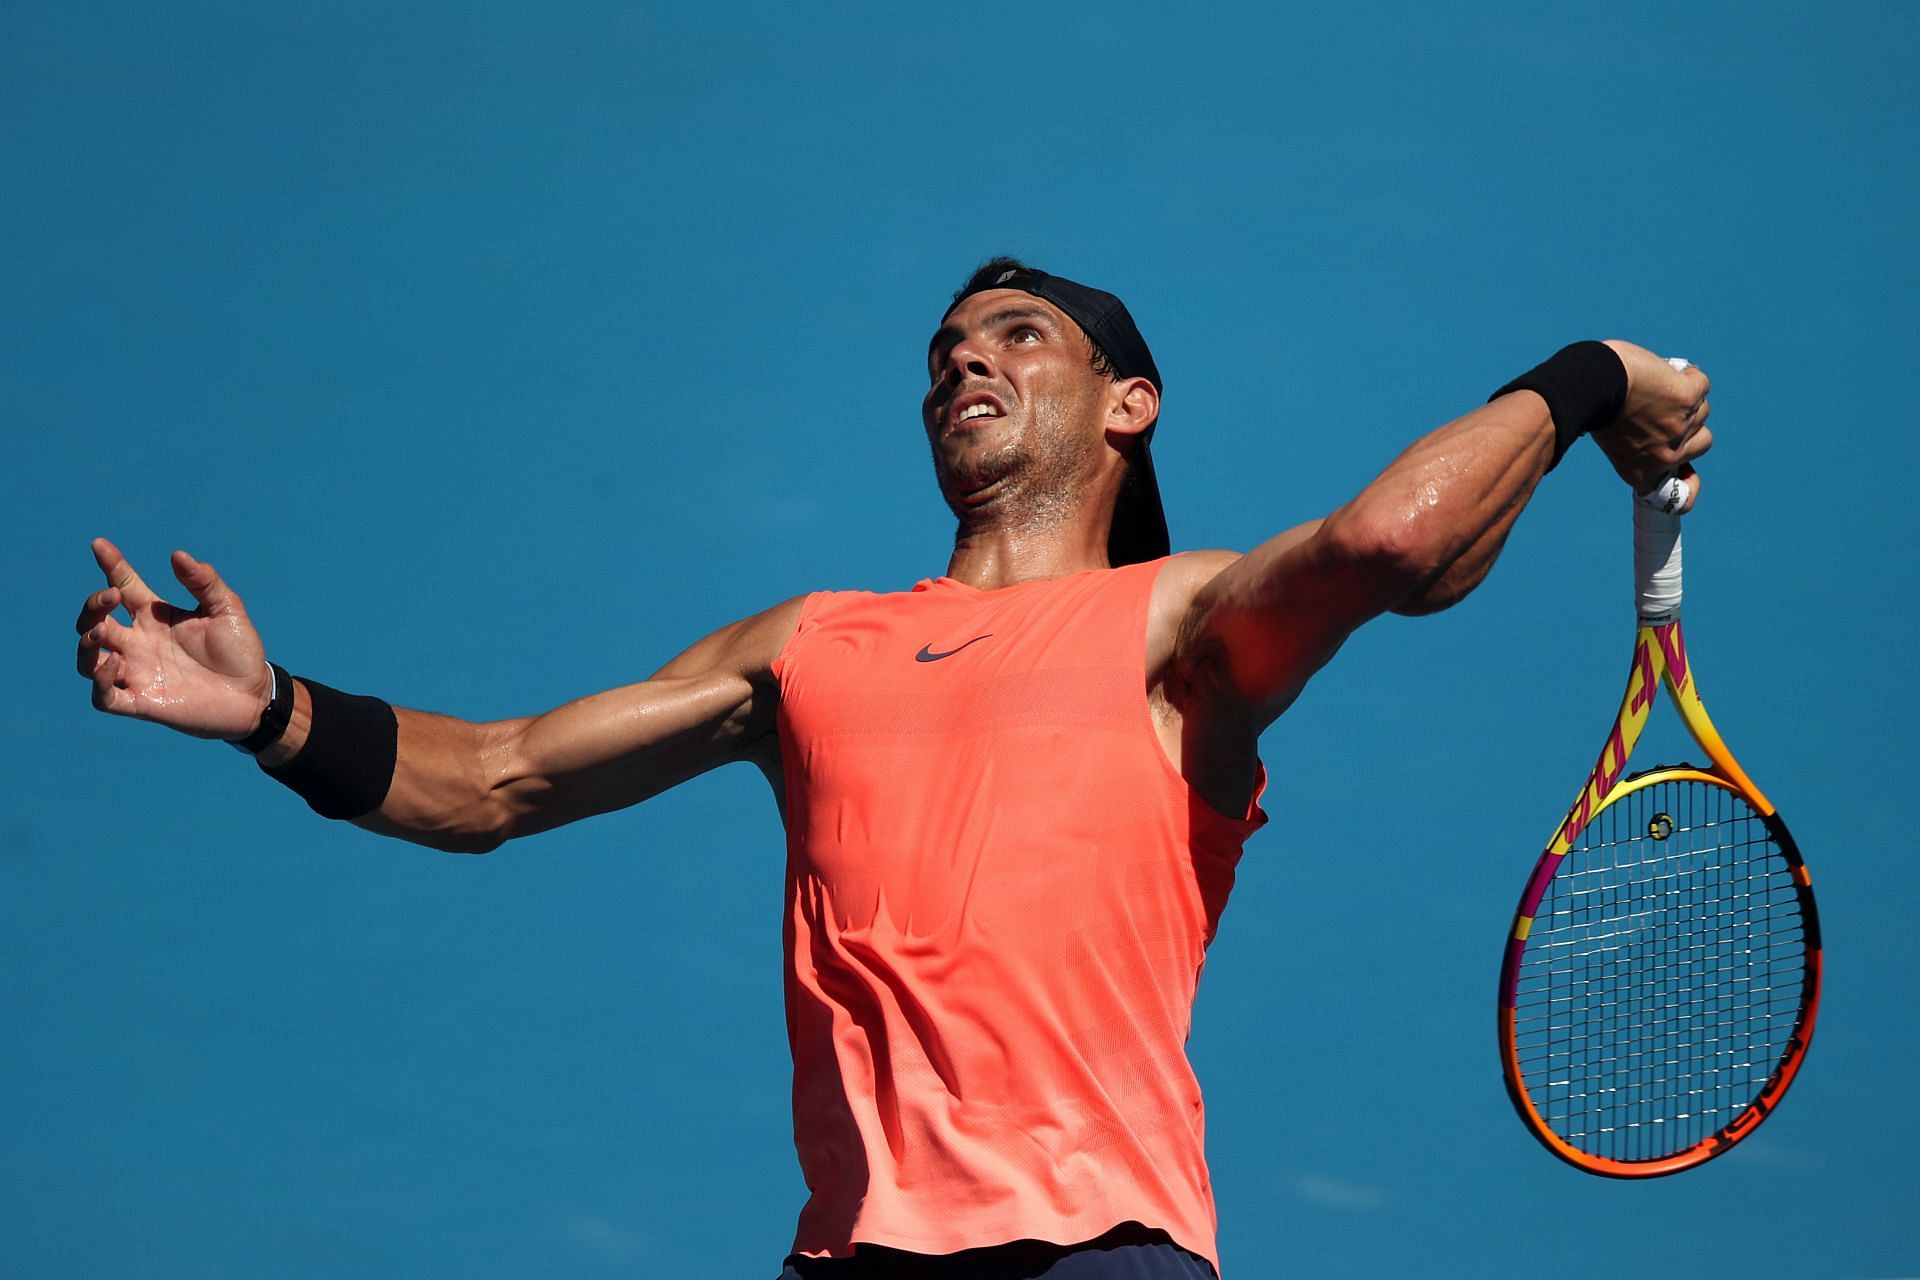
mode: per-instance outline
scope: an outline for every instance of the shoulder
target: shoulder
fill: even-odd
[[[1159,671],[1174,654],[1181,628],[1201,591],[1220,573],[1242,557],[1241,553],[1228,550],[1211,549],[1185,552],[1169,557],[1162,565],[1155,582],[1149,610],[1147,644],[1148,668],[1150,673]]]
[[[778,656],[799,625],[805,607],[813,597],[801,594],[727,625],[698,640],[657,672],[655,678],[693,675],[706,672],[726,672],[757,680],[771,676]]]
[[[1162,595],[1171,600],[1191,600],[1206,583],[1231,564],[1242,558],[1242,553],[1223,549],[1209,549],[1184,552],[1169,557],[1163,564],[1155,586],[1156,603]]]

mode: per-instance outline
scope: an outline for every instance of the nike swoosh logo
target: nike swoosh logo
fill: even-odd
[[[990,637],[992,633],[986,633],[945,652],[935,653],[931,651],[930,645],[924,646],[915,656],[917,662],[931,662],[943,659],[959,652],[974,643]]]

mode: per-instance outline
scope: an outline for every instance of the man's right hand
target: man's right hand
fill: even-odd
[[[197,737],[239,740],[256,729],[273,691],[260,640],[241,602],[211,566],[177,550],[171,558],[173,573],[198,603],[190,612],[167,603],[149,588],[113,543],[101,537],[92,542],[92,553],[110,585],[87,598],[78,618],[77,672],[93,683],[93,706],[108,713],[153,721]],[[124,625],[113,617],[116,607],[124,607],[133,625]]]
[[[1711,447],[1713,436],[1706,424],[1711,411],[1707,398],[1710,383],[1704,372],[1693,366],[1680,369],[1645,348],[1614,339],[1606,343],[1621,359],[1628,375],[1629,391],[1624,411],[1612,424],[1591,433],[1619,475],[1639,493],[1646,493],[1671,475],[1690,481],[1689,509],[1697,499],[1700,485],[1692,463]]]

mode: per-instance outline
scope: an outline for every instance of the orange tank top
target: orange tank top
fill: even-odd
[[[1246,837],[1266,820],[1255,800],[1239,819],[1215,812],[1180,778],[1158,743],[1146,694],[1145,633],[1157,562],[984,592],[943,577],[898,594],[823,593],[810,596],[774,668],[782,692],[779,725],[787,808],[786,1006],[794,1069],[795,1140],[810,1198],[799,1219],[795,1253],[845,1256],[858,1241],[935,1255],[1025,1238],[1075,1244],[1129,1220],[1157,1228],[1218,1266],[1200,1090],[1184,1051],[1197,982]]]

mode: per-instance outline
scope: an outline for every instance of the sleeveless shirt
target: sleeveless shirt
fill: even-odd
[[[1029,1238],[1074,1244],[1129,1220],[1159,1228],[1218,1267],[1201,1095],[1184,1050],[1199,973],[1232,885],[1244,838],[1266,821],[1255,798],[1240,818],[1216,812],[1183,781],[1159,744],[1147,695],[1144,638],[1158,561],[985,591],[942,577],[901,593],[834,592],[810,595],[776,663],[787,828],[785,997],[794,1065],[794,1138],[810,1198],[799,1219],[795,1254],[845,1256],[857,1241],[934,1254]]]

